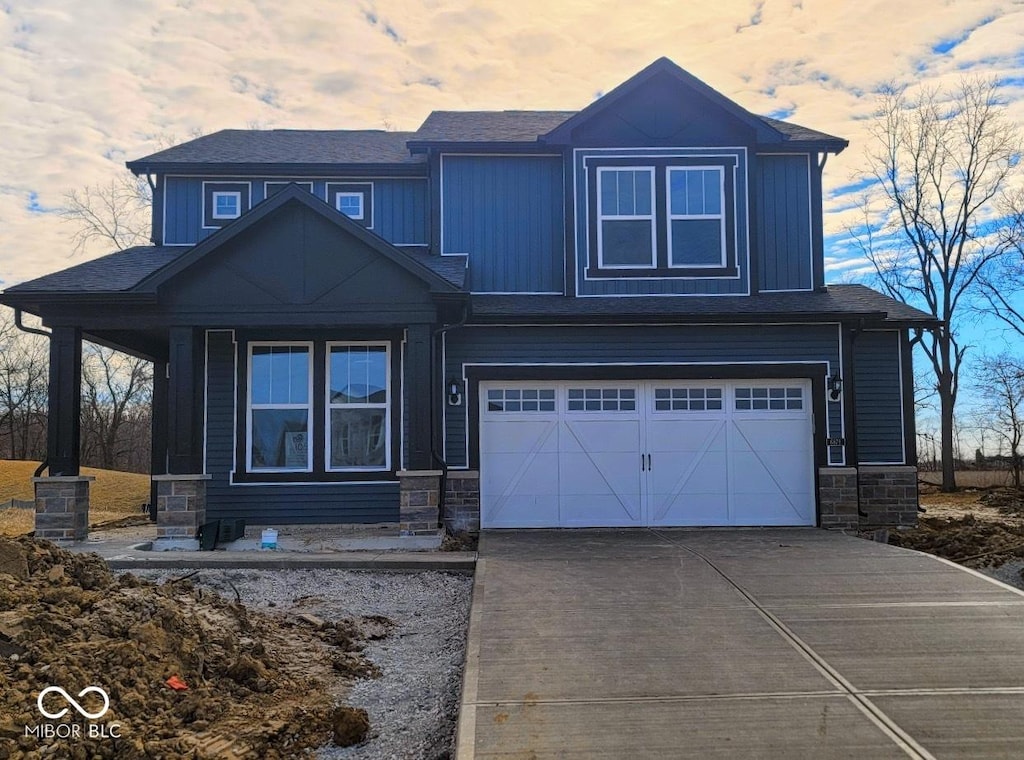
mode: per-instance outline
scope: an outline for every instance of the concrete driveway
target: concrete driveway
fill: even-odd
[[[744,758],[1024,757],[1024,596],[982,576],[922,554],[814,529],[744,530],[657,530],[625,531],[534,531],[486,533],[481,537],[458,735],[458,758]]]

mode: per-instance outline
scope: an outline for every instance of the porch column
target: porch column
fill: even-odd
[[[81,370],[82,362],[82,348],[81,329],[73,327],[54,327],[50,339],[47,433],[48,477],[33,478],[35,498],[34,530],[37,538],[63,542],[85,540],[88,530],[89,484],[94,478],[80,476]]]
[[[153,369],[152,411],[151,418],[151,467],[150,471],[153,476],[166,474],[167,468],[168,376],[168,362],[154,362]],[[158,494],[157,481],[151,479],[150,502],[150,520],[157,521],[157,500]]]
[[[47,449],[48,471],[50,476],[70,477],[79,475],[80,455],[81,390],[82,348],[81,329],[72,327],[54,327],[50,340],[47,433]]]
[[[171,328],[169,334],[169,376],[166,389],[167,423],[167,472],[174,474],[202,474],[202,413],[201,341],[193,327],[181,328]]]
[[[432,461],[431,446],[431,405],[436,402],[431,396],[432,377],[434,372],[431,362],[431,325],[421,324],[410,325],[407,334],[405,379],[404,386],[408,395],[409,418],[408,423],[408,471],[429,470],[436,464]]]
[[[159,425],[154,425],[154,465],[160,465],[153,475],[158,541],[185,542],[186,548],[198,548],[196,541],[200,528],[206,521],[206,486],[210,476],[203,474],[203,332],[190,327],[174,327],[169,330],[169,358],[164,383],[154,382],[154,411],[163,406],[165,425],[161,431]],[[166,468],[155,461],[161,458],[161,453],[165,454]],[[162,432],[163,444],[157,438]]]

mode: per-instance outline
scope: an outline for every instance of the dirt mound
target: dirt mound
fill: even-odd
[[[276,617],[257,612],[183,580],[157,585],[130,575],[114,576],[98,556],[69,553],[49,543],[22,538],[0,541],[0,758],[34,757],[173,758],[296,758],[332,739],[354,743],[363,740],[369,725],[347,707],[334,707],[347,679],[374,675],[375,667],[359,655],[365,637],[386,635],[387,625],[378,620],[358,621],[311,621],[298,617]],[[86,720],[61,695],[50,695],[43,704],[51,712],[72,707],[61,719],[47,720],[36,705],[39,693],[57,685],[73,697],[89,686],[101,687],[109,697],[109,711],[101,718]],[[78,704],[93,715],[103,708],[102,697],[95,692],[83,695]],[[53,736],[26,735],[26,726],[67,724]],[[119,738],[88,734],[116,722]]]
[[[1024,491],[1011,487],[1005,487],[992,490],[982,495],[979,501],[987,506],[995,508],[1002,514],[1018,516],[1024,516]]]
[[[890,532],[889,543],[934,554],[954,561],[969,567],[997,567],[1009,561],[1024,559],[1024,527],[988,520],[979,520],[970,515],[959,518],[920,518],[917,529]]]

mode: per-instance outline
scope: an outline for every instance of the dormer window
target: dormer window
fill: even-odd
[[[337,209],[352,219],[357,220],[362,220],[364,215],[363,208],[363,194],[352,192],[339,192],[335,194],[335,205]]]
[[[650,168],[600,168],[598,179],[600,196],[599,207],[598,244],[602,268],[632,268],[641,267],[652,268],[657,266],[655,219],[653,211],[654,187],[654,170]]]
[[[373,229],[373,184],[366,182],[327,182],[326,187],[326,200],[334,208],[354,221],[369,229]]]
[[[249,210],[251,201],[251,182],[203,182],[203,228],[208,229],[215,229],[225,226],[241,216]]]
[[[670,267],[726,267],[724,200],[723,193],[723,167],[668,167],[669,204],[667,232]]]
[[[588,220],[587,278],[639,279],[644,278],[735,278],[739,276],[735,238],[736,201],[734,184],[737,159],[729,155],[665,155],[601,156],[586,156],[586,212]]]

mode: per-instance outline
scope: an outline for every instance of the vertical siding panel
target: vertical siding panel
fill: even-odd
[[[755,187],[759,194],[758,201],[762,210],[758,224],[761,273],[759,279],[761,287],[766,290],[809,289],[812,285],[810,219],[810,192],[807,157],[802,155],[785,155],[779,156],[764,155],[757,157],[760,168],[760,180]]]
[[[902,463],[904,459],[903,449],[902,402],[900,378],[899,333],[895,331],[881,331],[859,333],[854,344],[856,418],[858,455],[861,462]]]
[[[469,253],[471,258],[472,288],[477,291],[517,292],[561,290],[563,222],[561,192],[561,157],[459,156],[447,155],[444,160],[443,249],[446,253]]]

